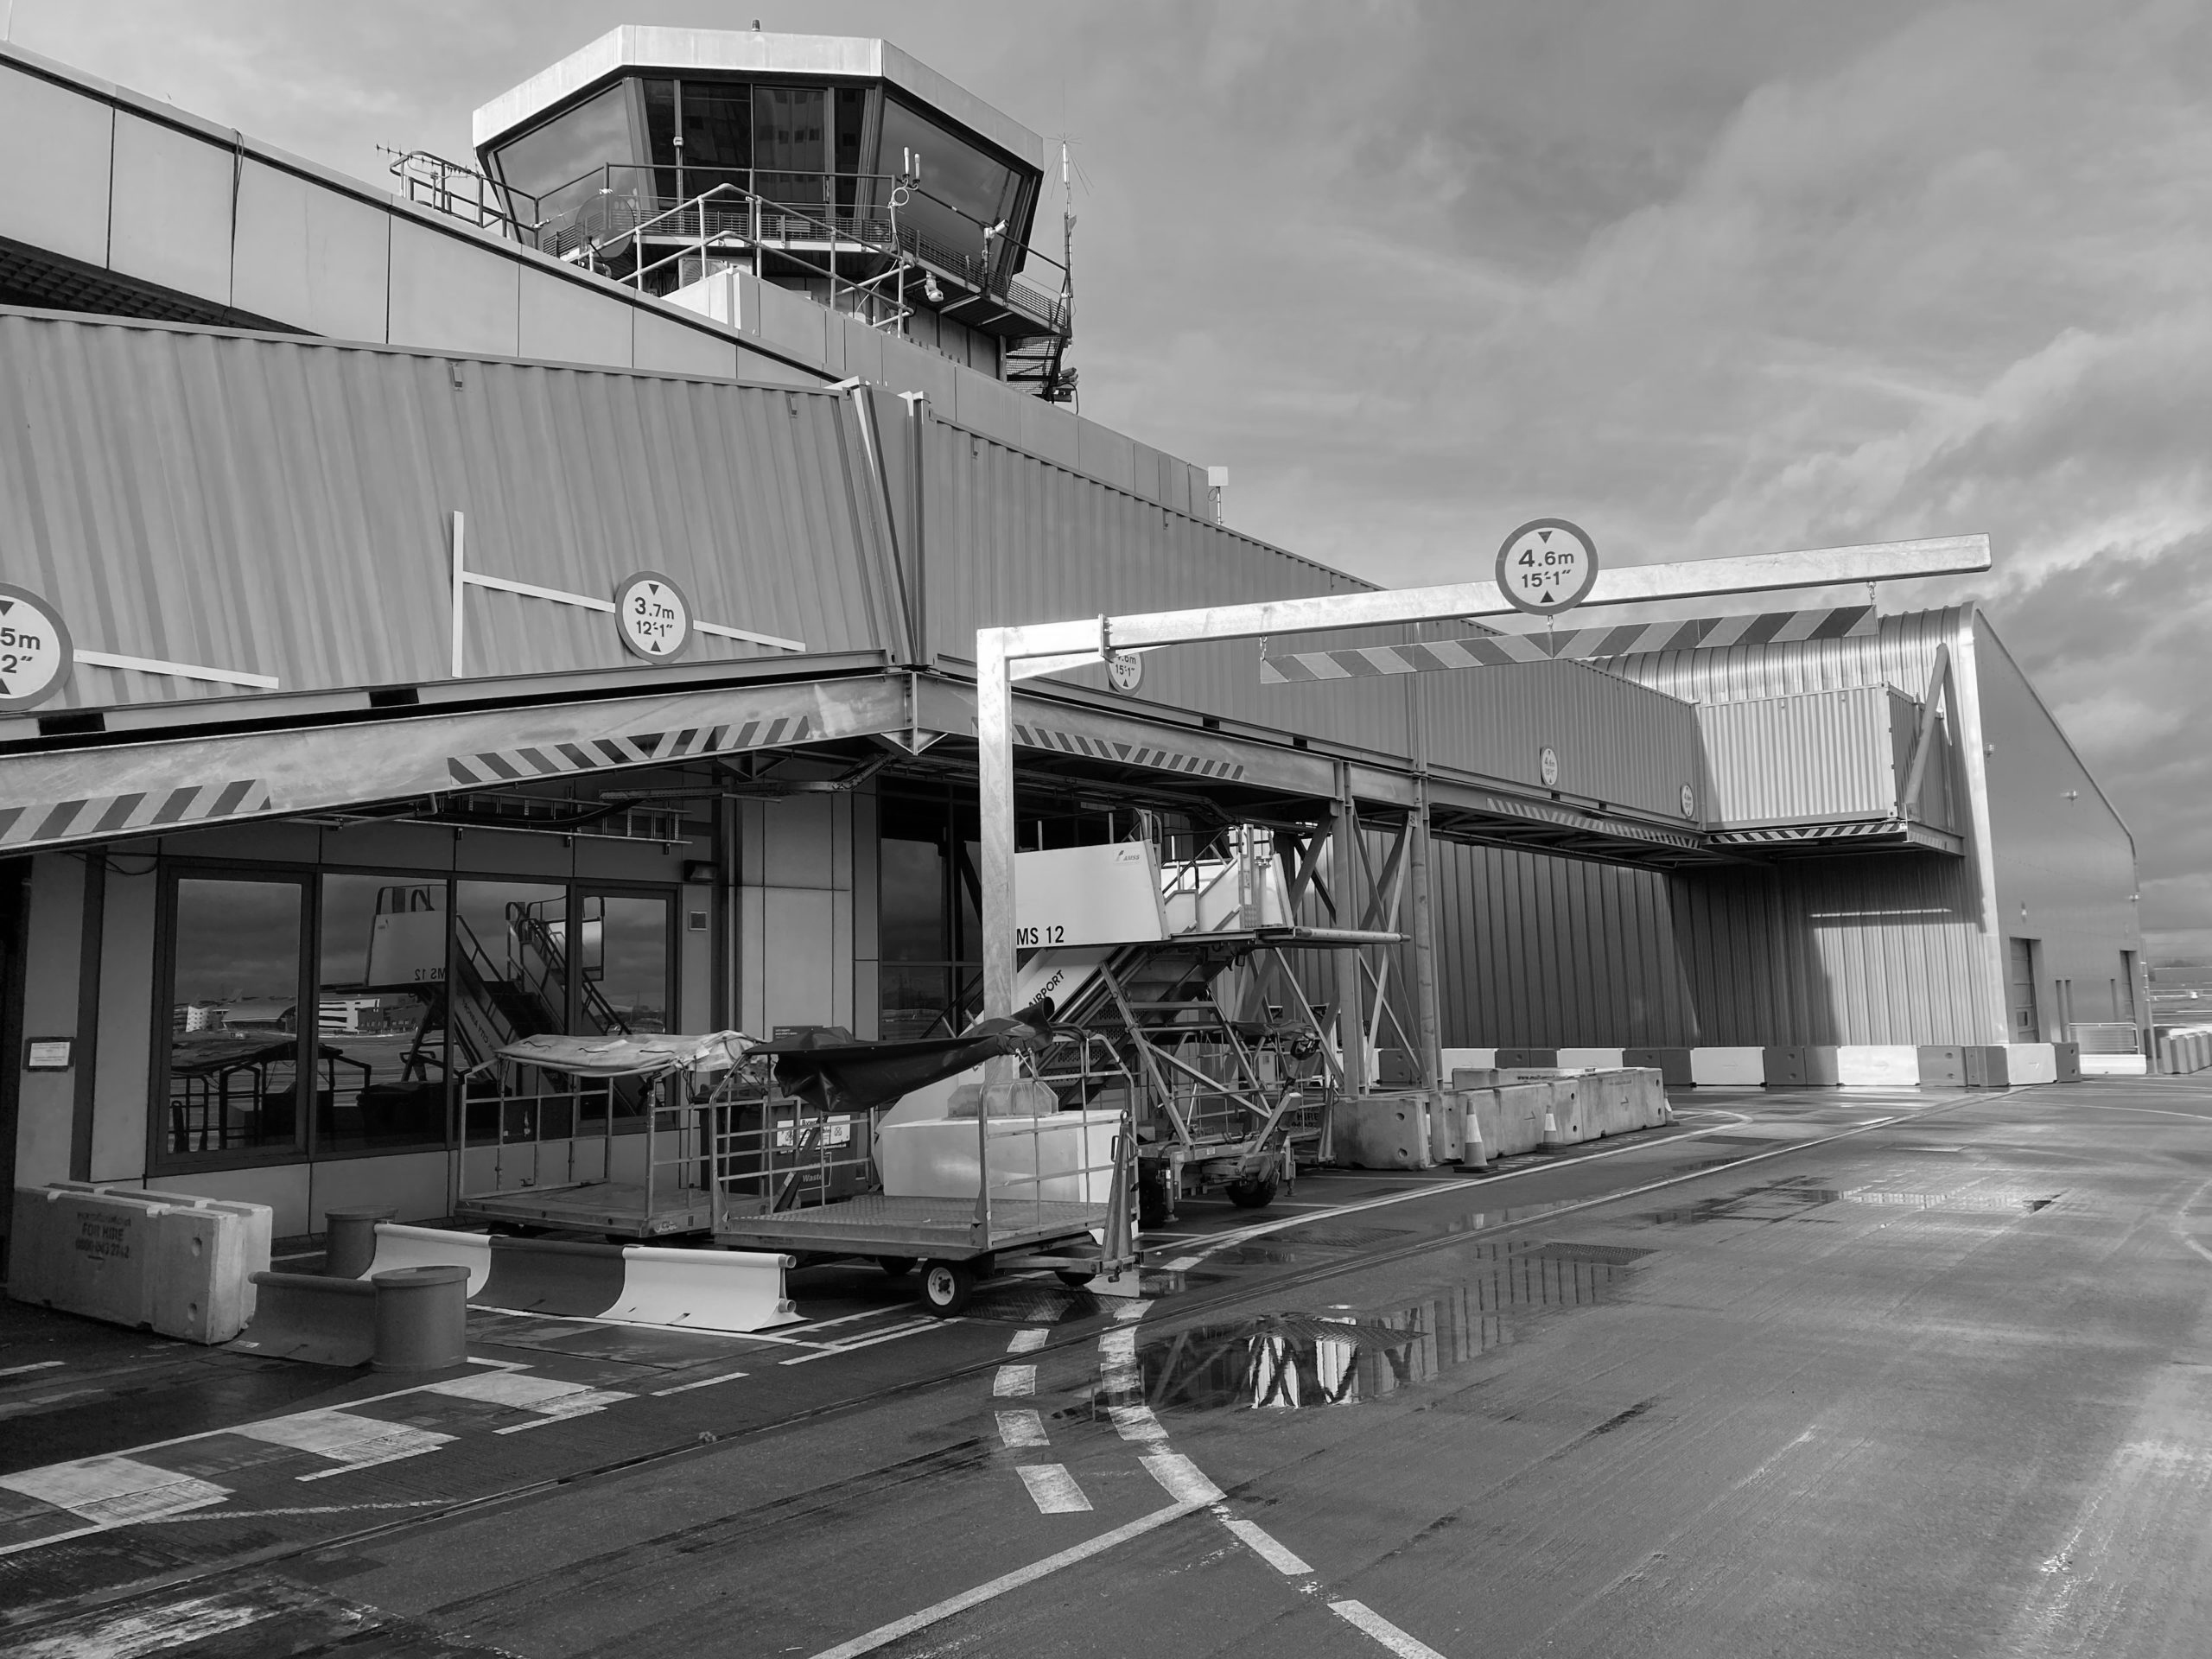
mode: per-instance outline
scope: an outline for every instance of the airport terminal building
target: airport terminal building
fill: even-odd
[[[974,637],[978,626],[1364,590],[1368,583],[1227,527],[1208,472],[1073,411],[1074,289],[1035,220],[1046,157],[1038,135],[882,41],[623,28],[479,110],[470,164],[416,156],[380,190],[12,47],[0,57],[0,620],[32,642],[0,664],[0,1159],[19,1186],[73,1177],[266,1201],[290,1235],[346,1204],[443,1217],[464,1179],[467,1072],[517,1033],[845,1028],[866,1039],[960,1029],[979,1002]],[[2065,1045],[2137,1056],[2144,994],[2130,835],[1984,617],[1971,604],[1897,613],[1765,596],[1649,626],[1584,610],[1546,646],[1430,649],[1471,624],[1161,650],[1117,679],[1099,664],[1022,683],[1014,709],[1022,848],[1157,839],[1171,857],[1232,837],[1339,925],[1407,933],[1404,870],[1427,858],[1434,934],[1313,969],[1353,1089],[1418,1082],[1423,1048],[1780,1049]],[[1434,1015],[1413,994],[1419,948],[1433,951]]]

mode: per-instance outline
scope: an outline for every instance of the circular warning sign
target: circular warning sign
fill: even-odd
[[[58,612],[44,599],[13,584],[0,583],[0,711],[28,709],[57,692],[67,683],[73,667],[73,648],[70,633]]]
[[[691,641],[692,613],[688,598],[672,580],[661,573],[647,570],[631,575],[618,585],[613,595],[618,631],[623,645],[635,655],[657,662],[672,661],[683,654]]]
[[[1133,653],[1117,653],[1109,658],[1106,664],[1109,681],[1114,690],[1127,694],[1135,692],[1141,686],[1143,676],[1142,658]]]
[[[1593,542],[1581,528],[1562,518],[1548,518],[1532,520],[1511,532],[1501,547],[1496,564],[1496,582],[1509,602],[1527,613],[1553,615],[1572,607],[1587,595],[1599,574],[1599,560]]]

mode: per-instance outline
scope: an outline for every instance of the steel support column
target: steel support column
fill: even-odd
[[[1416,776],[1417,803],[1408,826],[1413,906],[1412,932],[1416,998],[1416,1026],[1424,1089],[1427,1094],[1428,1154],[1434,1163],[1447,1162],[1446,1115],[1444,1109],[1440,999],[1435,960],[1437,938],[1433,903],[1427,779],[1425,774]]]

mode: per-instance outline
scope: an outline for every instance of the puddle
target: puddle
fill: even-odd
[[[1778,1221],[1802,1215],[1806,1211],[1840,1200],[1844,1195],[1841,1190],[1825,1184],[1828,1177],[1802,1175],[1741,1189],[1732,1194],[1704,1199],[1685,1206],[1650,1212],[1647,1218],[1657,1224],[1692,1224],[1724,1220]]]
[[[1355,1405],[1430,1380],[1512,1339],[1516,1326],[1535,1316],[1598,1304],[1645,1250],[1620,1246],[1562,1243],[1478,1246],[1472,1274],[1446,1294],[1367,1316],[1346,1309],[1268,1315],[1193,1328],[1143,1344],[1136,1356],[1142,1400],[1156,1409],[1307,1409]],[[1127,1403],[1126,1391],[1116,1394],[1113,1403]]]

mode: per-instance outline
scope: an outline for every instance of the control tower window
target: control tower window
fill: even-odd
[[[736,171],[751,167],[751,91],[747,86],[686,81],[681,86],[684,140],[685,167]],[[721,182],[729,173],[718,172],[709,182]]]
[[[825,137],[827,89],[762,86],[756,86],[753,101],[753,164],[758,170],[756,189],[768,199],[817,213],[825,204],[824,178],[827,164]]]
[[[899,214],[902,228],[912,228],[921,238],[918,251],[929,262],[957,273],[965,266],[981,270],[985,255],[984,227],[1005,221],[1014,229],[1020,186],[1015,171],[967,140],[957,137],[893,97],[885,101],[880,153],[887,173],[908,168],[918,156],[919,184],[912,201]],[[1000,257],[1004,243],[994,240],[991,254]]]
[[[504,183],[541,200],[606,163],[626,164],[635,162],[628,86],[622,82],[537,127],[495,152],[495,167]]]

